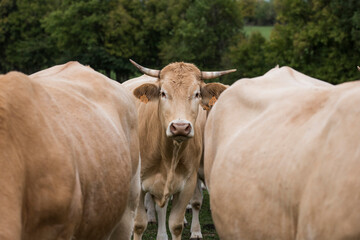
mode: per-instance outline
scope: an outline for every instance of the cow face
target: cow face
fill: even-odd
[[[204,107],[210,109],[213,100],[218,98],[222,91],[227,87],[219,83],[215,83],[205,84],[201,77],[204,75],[196,66],[192,64],[180,62],[170,64],[160,71],[145,68],[133,62],[142,72],[148,75],[158,77],[157,83],[147,83],[137,87],[134,91],[135,96],[144,102],[151,101],[158,101],[159,117],[161,123],[166,133],[166,136],[172,138],[177,141],[183,141],[194,136],[194,126],[199,109],[200,104]],[[207,76],[208,72],[205,72],[205,76]]]

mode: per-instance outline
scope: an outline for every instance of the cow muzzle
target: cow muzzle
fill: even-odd
[[[174,140],[178,141],[182,141],[192,137],[194,136],[194,132],[192,124],[188,121],[184,120],[174,120],[169,123],[166,133],[168,137],[170,137],[174,138]]]

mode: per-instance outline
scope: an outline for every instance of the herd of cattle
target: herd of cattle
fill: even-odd
[[[0,77],[0,239],[47,240],[104,240],[141,239],[149,221],[155,221],[152,211],[156,209],[158,226],[157,240],[168,239],[166,231],[166,210],[169,200],[172,204],[168,224],[173,240],[181,239],[187,205],[191,204],[193,212],[191,239],[202,239],[198,218],[202,202],[201,182],[205,183],[209,191],[212,216],[217,231],[221,239],[260,240],[265,239],[288,240],[315,239],[354,240],[360,238],[360,82],[349,82],[335,86],[302,74],[288,67],[275,67],[262,76],[250,79],[241,79],[231,86],[215,83],[207,83],[203,81],[236,71],[232,70],[213,72],[200,71],[195,65],[181,62],[172,63],[160,70],[149,69],[131,61],[144,75],[120,84],[86,66],[73,62],[53,67],[28,76],[18,72],[11,72]]]

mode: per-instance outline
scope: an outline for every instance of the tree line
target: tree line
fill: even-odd
[[[184,61],[194,63],[203,70],[220,70],[230,68],[238,68],[237,72],[222,79],[225,83],[230,84],[237,79],[262,75],[277,64],[290,66],[308,75],[334,83],[339,83],[360,78],[355,66],[360,64],[359,58],[360,48],[360,1],[354,0],[229,0],[41,0],[1,0],[0,5],[0,72],[5,73],[12,70],[17,70],[29,74],[54,65],[76,60],[97,70],[121,82],[135,75],[136,71],[127,59],[131,58],[145,66],[158,69],[173,61]],[[246,36],[243,30],[244,24],[275,25],[269,40],[257,33]]]

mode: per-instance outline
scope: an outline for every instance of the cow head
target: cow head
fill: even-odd
[[[235,69],[217,72],[201,72],[195,65],[187,63],[179,62],[172,63],[168,65],[161,70],[155,70],[146,68],[130,60],[141,72],[149,76],[158,78],[157,83],[146,83],[136,88],[133,92],[135,96],[145,103],[148,101],[159,101],[159,115],[161,123],[166,131],[166,135],[179,142],[185,140],[194,136],[194,125],[198,114],[199,104],[205,109],[209,110],[221,93],[226,89],[225,85],[218,83],[212,83],[206,84],[204,80],[218,77],[236,71]]]

